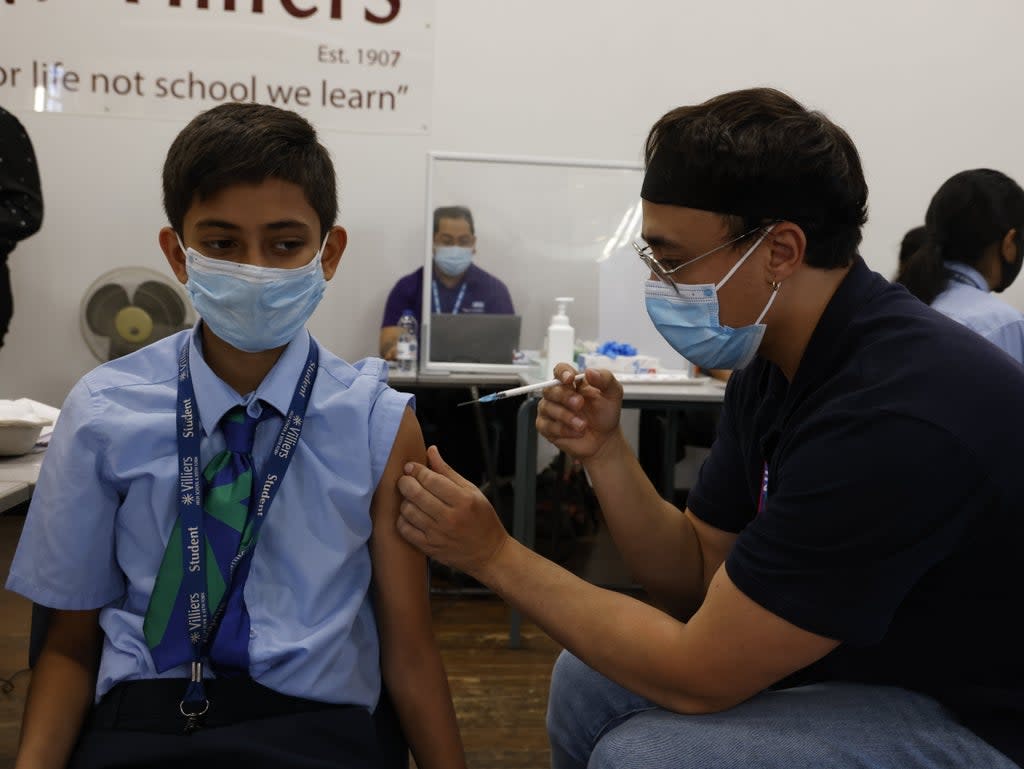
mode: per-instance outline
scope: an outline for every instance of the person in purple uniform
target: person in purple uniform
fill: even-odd
[[[501,280],[472,263],[476,250],[476,237],[471,210],[463,205],[435,208],[433,219],[433,238],[432,313],[445,313],[514,314],[514,308],[508,289]],[[399,334],[398,320],[406,310],[410,310],[422,327],[422,292],[425,269],[421,267],[397,281],[390,292],[385,306],[380,333],[380,356],[388,360],[395,359]]]

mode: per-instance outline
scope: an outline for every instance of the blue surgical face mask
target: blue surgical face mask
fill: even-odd
[[[193,248],[186,249],[179,239],[179,244],[185,253],[188,278],[186,289],[197,313],[216,335],[235,348],[247,352],[257,352],[280,347],[289,343],[304,326],[321,300],[327,283],[320,263],[327,237],[310,263],[302,267],[291,269],[261,267],[205,257]]]
[[[718,284],[677,284],[678,293],[660,279],[646,281],[645,297],[648,314],[658,331],[679,354],[697,366],[709,369],[738,369],[748,364],[757,352],[767,327],[761,323],[777,296],[778,284],[774,284],[770,298],[754,324],[735,328],[720,325],[718,292],[760,244],[771,228],[770,226],[745,253],[737,263]]]
[[[458,276],[465,272],[471,264],[473,253],[473,249],[469,247],[454,246],[435,246],[434,260],[437,267],[445,274],[453,277]]]

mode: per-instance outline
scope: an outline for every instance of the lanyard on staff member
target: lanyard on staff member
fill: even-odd
[[[443,312],[441,306],[439,290],[437,281],[433,279],[432,283],[433,295],[434,313],[439,314]],[[466,282],[463,281],[450,314],[458,314],[462,304],[466,291]]]
[[[757,514],[763,513],[766,508],[768,495],[769,479],[769,465],[766,460],[763,464],[763,469],[760,488],[759,491],[759,497],[757,509]]]
[[[186,721],[186,732],[194,731],[209,707],[203,680],[204,662],[219,624],[224,614],[232,589],[243,589],[232,584],[240,566],[251,558],[268,511],[288,468],[300,432],[318,368],[318,346],[310,339],[308,356],[263,476],[254,484],[246,527],[251,533],[247,539],[243,534],[242,543],[231,561],[226,588],[218,607],[209,608],[206,575],[207,564],[200,464],[199,414],[189,364],[189,344],[185,344],[179,358],[177,409],[179,480],[178,508],[182,541],[183,573],[182,579],[186,594],[198,596],[197,611],[186,618],[186,630],[193,652],[190,680],[179,708]],[[200,547],[189,547],[195,536]],[[194,561],[198,549],[198,564]]]
[[[966,275],[964,275],[954,270],[950,269],[949,272],[949,278],[953,281],[968,286],[984,291],[989,291],[988,287],[979,285],[977,281]]]

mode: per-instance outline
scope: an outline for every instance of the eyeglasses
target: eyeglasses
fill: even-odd
[[[652,248],[648,245],[642,245],[636,241],[631,244],[639,257],[648,268],[664,282],[671,286],[677,295],[679,290],[671,275],[683,268],[705,257],[718,252],[761,231],[766,230],[771,224],[760,225],[710,250],[671,268],[666,268],[654,257]]]

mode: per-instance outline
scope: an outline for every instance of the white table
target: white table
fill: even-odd
[[[468,388],[477,387],[515,387],[522,381],[518,372],[487,373],[457,372],[405,372],[390,367],[388,377],[388,384],[394,386],[398,389],[402,387],[464,387]]]
[[[662,446],[663,480],[662,496],[671,501],[674,491],[675,446],[678,428],[678,415],[680,410],[705,408],[718,410],[724,398],[724,383],[704,377],[701,382],[684,384],[628,383],[623,385],[624,394],[623,407],[664,410],[668,417]],[[517,418],[513,536],[532,550],[535,544],[537,436],[535,421],[540,397],[528,397],[520,407]],[[521,615],[513,608],[511,615],[509,644],[513,649],[520,646]],[[524,383],[531,383],[529,379],[524,376]]]
[[[0,457],[0,514],[30,498],[38,477],[44,453],[31,453],[16,457]]]

